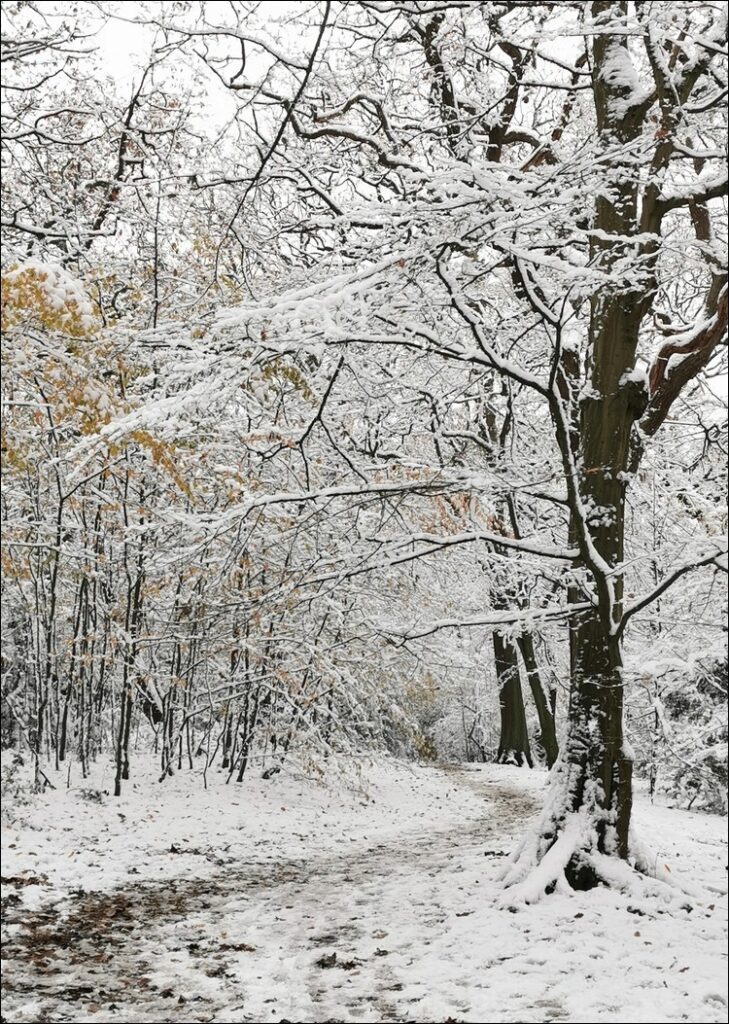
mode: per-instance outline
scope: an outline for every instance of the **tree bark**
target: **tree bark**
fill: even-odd
[[[497,631],[493,633],[494,658],[499,694],[501,728],[497,763],[533,766],[521,684],[517,649],[513,642]]]
[[[632,380],[641,321],[652,301],[649,281],[618,282],[618,273],[591,298],[589,334],[588,397],[580,404],[578,453],[580,509],[573,508],[573,535],[586,532],[580,564],[592,575],[596,600],[592,609],[574,618],[570,632],[571,681],[567,737],[564,753],[569,789],[565,811],[587,812],[596,833],[596,852],[628,858],[632,796],[632,762],[624,744],[622,656],[618,628],[622,610],[622,576],[616,570],[624,558],[625,506],[632,430],[646,405],[642,393]],[[593,86],[598,124],[606,153],[617,153],[608,171],[610,188],[603,189],[594,202],[592,261],[609,275],[625,257],[638,228],[638,174],[626,174],[621,151],[641,134],[643,114],[625,93],[626,86],[608,70],[617,62],[630,61],[625,35],[607,32],[594,38]],[[573,888],[590,888],[600,880],[593,865],[577,852],[569,861],[565,874]],[[592,6],[593,19],[627,16],[627,3],[595,2]]]
[[[554,708],[556,696],[556,691],[551,695],[552,699],[548,700],[536,656],[533,637],[531,633],[522,633],[517,640],[517,644],[522,657],[539,722],[539,743],[543,749],[547,767],[551,769],[556,762],[559,752],[559,747],[557,739]]]

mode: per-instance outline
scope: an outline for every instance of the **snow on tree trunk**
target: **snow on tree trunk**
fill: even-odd
[[[641,134],[644,109],[625,34],[606,32],[596,35],[593,50],[593,88],[598,124],[607,169],[607,187],[595,198],[591,257],[604,272],[609,282],[591,298],[588,353],[589,386],[575,423],[579,497],[573,505],[573,537],[584,531],[587,555],[578,561],[594,578],[595,606],[573,617],[570,628],[570,691],[567,738],[553,785],[557,790],[542,822],[537,860],[550,863],[554,871],[544,876],[545,888],[554,885],[560,875],[575,889],[591,888],[602,879],[598,857],[605,855],[628,859],[632,800],[632,761],[623,738],[623,687],[621,642],[618,630],[622,612],[622,579],[619,571],[624,555],[626,493],[633,427],[645,409],[646,399],[632,379],[641,322],[652,303],[651,281],[636,281],[632,287],[620,280],[619,265],[631,251],[638,228],[639,176],[625,171],[623,147]],[[592,17],[598,22],[627,16],[628,3],[593,2]],[[519,855],[508,881],[522,878],[523,866]]]

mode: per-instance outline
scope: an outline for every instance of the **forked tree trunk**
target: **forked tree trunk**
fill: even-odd
[[[547,767],[551,769],[556,762],[559,752],[556,730],[555,715],[556,692],[551,693],[552,699],[548,699],[544,686],[541,672],[537,660],[532,633],[525,632],[518,637],[517,644],[522,657],[539,722],[539,744],[543,749]]]
[[[498,763],[533,766],[519,670],[518,652],[514,643],[499,632],[493,632],[493,645],[500,709],[500,740],[497,758]]]

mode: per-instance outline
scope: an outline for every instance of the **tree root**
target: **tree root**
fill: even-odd
[[[701,902],[712,899],[710,893],[676,874],[631,831],[628,860],[613,853],[609,842],[610,832],[609,813],[600,807],[595,794],[577,810],[571,809],[570,771],[566,765],[559,765],[551,774],[549,795],[545,807],[507,862],[501,876],[504,891],[500,903],[509,907],[537,902],[552,892],[586,891],[601,885],[640,897],[660,896],[671,901],[688,897]]]
[[[596,822],[583,812],[573,812],[560,823],[556,837],[540,856],[535,857],[534,837],[522,843],[513,856],[502,876],[503,891],[501,903],[510,906],[535,903],[553,892],[585,891],[602,886],[640,897],[660,897],[670,900],[689,897],[700,902],[708,901],[710,894],[672,872],[658,857],[652,856],[641,846],[637,846],[627,861],[598,849]],[[539,835],[536,846],[547,845],[547,837]]]

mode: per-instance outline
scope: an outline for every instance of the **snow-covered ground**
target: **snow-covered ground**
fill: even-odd
[[[630,894],[601,888],[586,894],[552,895],[535,905],[509,906],[498,883],[499,869],[543,797],[544,774],[499,766],[411,767],[391,762],[364,763],[356,776],[332,772],[322,784],[283,774],[265,782],[252,776],[241,788],[211,774],[207,791],[183,773],[158,785],[152,766],[117,799],[94,792],[109,788],[110,775],[51,792],[24,806],[10,806],[3,841],[5,936],[3,1021],[338,1022],[726,1021],[726,845],[723,819],[637,803],[635,818],[643,838],[673,873],[687,876],[703,895],[687,897],[656,883],[640,882]]]

